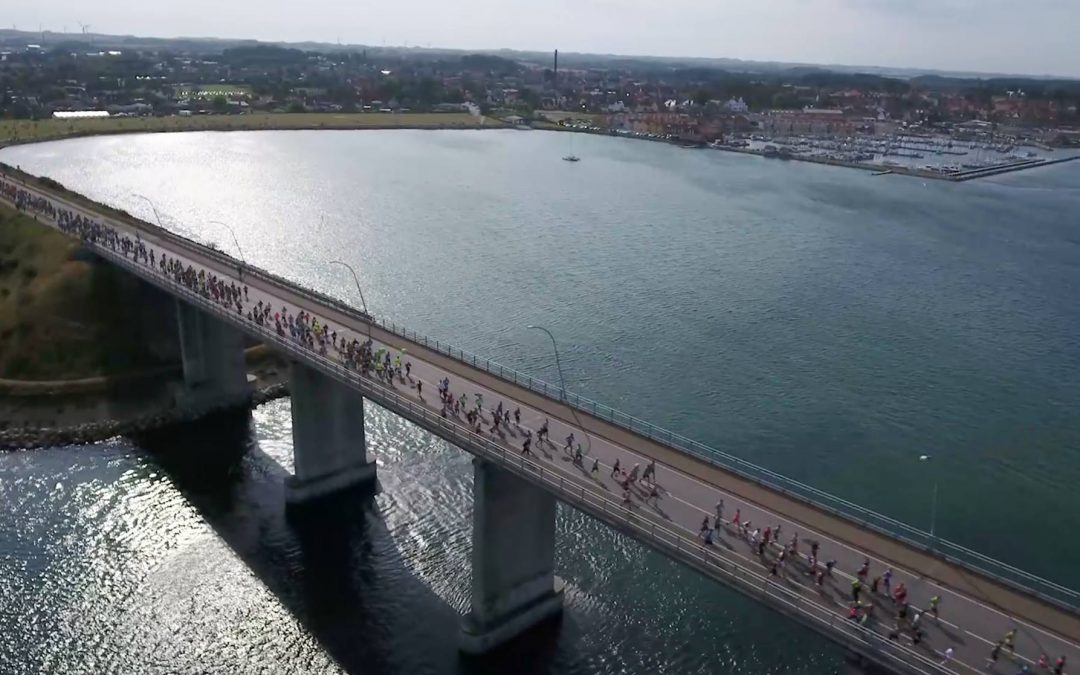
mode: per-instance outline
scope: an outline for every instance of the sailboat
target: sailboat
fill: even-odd
[[[561,158],[565,161],[572,162],[576,162],[581,161],[579,157],[573,154],[573,135],[573,131],[568,132],[570,135],[570,153],[566,155]]]

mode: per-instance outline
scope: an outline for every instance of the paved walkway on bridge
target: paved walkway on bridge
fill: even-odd
[[[771,545],[763,559],[732,521],[737,510],[741,523],[751,523],[751,529],[780,529],[780,540],[787,545],[798,534],[798,560],[779,568],[777,580],[846,618],[855,577],[867,557],[871,563],[861,598],[874,605],[875,622],[884,633],[895,625],[893,601],[884,594],[869,591],[870,581],[892,567],[892,589],[903,583],[914,608],[927,608],[931,596],[940,596],[940,621],[928,614],[920,622],[927,635],[917,648],[941,661],[952,648],[946,668],[953,672],[1016,673],[1024,663],[1033,666],[1042,653],[1052,660],[1065,654],[1072,665],[1080,659],[1077,617],[1046,606],[884,537],[739,478],[671,448],[667,448],[581,413],[576,416],[564,405],[375,327],[371,330],[377,346],[408,350],[402,359],[412,362],[412,378],[392,385],[401,393],[421,400],[416,385],[423,383],[423,402],[440,411],[437,383],[448,377],[453,395],[467,394],[470,409],[478,392],[483,395],[484,434],[519,453],[525,432],[531,432],[535,457],[566,476],[605,494],[621,496],[623,489],[611,475],[616,461],[625,469],[657,459],[658,501],[647,500],[649,482],[631,489],[632,508],[641,516],[652,518],[695,535],[706,516],[715,524],[716,504],[724,500],[723,519],[712,544],[724,554],[768,572],[782,549]],[[244,275],[250,292],[244,310],[261,300],[295,314],[304,310],[331,324],[339,335],[366,339],[368,325],[267,280]],[[141,231],[142,239],[186,264],[237,280],[235,269],[193,252],[172,250],[151,233]],[[501,402],[512,411],[521,406],[521,422],[492,437],[489,412]],[[819,542],[818,561],[836,560],[833,573],[820,588],[807,573],[811,542]],[[1016,656],[1004,649],[996,666],[988,667],[987,660],[994,642],[1016,629]],[[579,466],[562,447],[570,432],[590,451]],[[537,431],[547,421],[551,443],[537,443]],[[130,226],[109,222],[113,227],[134,231]],[[909,632],[899,638],[911,645]],[[1008,610],[1029,618],[1010,617]],[[589,470],[599,460],[599,472]]]

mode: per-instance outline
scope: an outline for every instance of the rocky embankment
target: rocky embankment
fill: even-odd
[[[123,421],[105,420],[83,423],[61,428],[30,428],[0,430],[0,450],[10,450],[88,444],[120,436],[134,435],[201,418],[216,413],[239,408],[250,408],[288,395],[288,385],[284,381],[255,389],[250,396],[243,400],[218,401],[200,405],[186,405]]]

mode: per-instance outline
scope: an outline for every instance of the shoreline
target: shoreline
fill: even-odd
[[[0,148],[88,137],[146,133],[223,132],[240,131],[347,130],[468,130],[507,129],[511,127],[497,118],[453,113],[249,113],[240,115],[214,115],[118,118],[93,118],[82,120],[0,120]],[[33,135],[20,135],[18,129],[29,129]],[[39,125],[46,127],[43,134]],[[52,127],[58,130],[50,134]]]
[[[1080,159],[1080,155],[1075,155],[1050,159],[1041,159],[1022,161],[998,166],[967,170],[947,174],[913,167],[873,164],[862,162],[852,162],[823,157],[792,155],[784,157],[769,157],[761,150],[745,148],[733,148],[712,146],[704,148],[730,152],[754,155],[770,159],[778,159],[782,161],[797,161],[850,168],[873,172],[874,175],[885,175],[892,174],[955,182],[965,182],[970,180],[1029,169],[1053,165]]]
[[[197,132],[331,130],[472,130],[513,129],[511,125],[497,118],[454,113],[249,113],[238,115],[215,115],[121,118],[97,118],[73,121],[53,119],[35,121],[21,120],[0,120],[0,148],[81,138],[141,133],[176,133]],[[877,176],[893,174],[951,182],[961,182],[1034,168],[1049,166],[1080,159],[1080,154],[1060,158],[1031,160],[946,174],[908,166],[890,166],[820,157],[793,155],[773,157],[758,149],[704,145],[700,144],[691,148],[713,150],[868,171]],[[686,142],[676,139],[647,137],[589,128],[568,128],[544,121],[530,128],[534,130],[588,134],[643,141],[658,142],[686,148]],[[4,123],[13,128],[44,124],[51,127],[68,127],[56,133],[23,137],[4,135]]]
[[[124,420],[106,419],[71,425],[30,429],[11,429],[0,431],[0,452],[11,452],[52,447],[91,444],[117,437],[150,432],[176,424],[194,421],[213,414],[242,409],[249,410],[270,401],[289,396],[288,382],[278,382],[255,388],[241,400],[220,401],[196,405],[176,406],[167,410],[158,410]]]
[[[183,387],[180,363],[113,375],[54,381],[0,379],[0,409],[4,414],[4,423],[0,431],[0,452],[64,445],[88,444],[119,436],[152,431],[172,424],[194,421],[202,417],[229,409],[248,408],[289,395],[288,368],[272,350],[261,344],[245,349],[249,375],[255,378],[248,394],[241,400],[186,403],[178,394]]]
[[[966,170],[949,174],[906,166],[896,166],[847,161],[824,157],[802,156],[794,154],[782,157],[766,155],[763,150],[736,147],[714,146],[702,143],[689,146],[686,142],[675,139],[646,137],[627,134],[621,134],[611,131],[560,127],[556,125],[546,125],[536,130],[545,130],[605,136],[634,140],[656,142],[691,149],[711,150],[756,156],[768,159],[794,161],[856,169],[870,172],[874,175],[887,175],[891,174],[952,182],[964,182],[975,179],[1080,160],[1080,153],[1070,156],[1051,159],[1034,159],[996,166]]]

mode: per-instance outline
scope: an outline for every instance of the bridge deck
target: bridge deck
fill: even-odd
[[[655,503],[645,501],[647,489],[632,489],[633,516],[694,537],[704,516],[715,517],[715,504],[723,498],[725,522],[713,543],[716,555],[770,579],[768,571],[780,548],[772,547],[763,561],[731,523],[735,510],[755,528],[780,527],[784,544],[797,532],[801,561],[787,565],[770,581],[837,615],[846,618],[854,575],[866,556],[872,561],[868,582],[891,566],[894,586],[905,583],[913,606],[925,608],[931,595],[941,596],[940,622],[924,616],[925,640],[914,650],[938,662],[949,647],[953,658],[936,669],[947,672],[1016,672],[1019,663],[1034,664],[1040,654],[1066,655],[1073,665],[1080,659],[1080,617],[978,574],[695,458],[568,406],[413,340],[406,339],[273,278],[249,271],[241,281],[250,289],[245,311],[261,300],[279,311],[285,306],[291,315],[304,310],[347,337],[365,340],[369,330],[377,345],[406,352],[405,359],[412,363],[412,378],[392,384],[396,393],[440,412],[436,383],[448,376],[453,394],[467,393],[470,408],[477,392],[484,396],[484,437],[518,454],[525,430],[532,430],[535,460],[571,483],[603,497],[621,499],[622,489],[613,481],[611,467],[617,461],[626,469],[655,459],[661,496]],[[133,235],[137,228],[144,243],[186,264],[239,282],[236,263],[223,263],[224,257],[191,244],[177,245],[146,225],[103,217],[99,210],[70,196],[61,197],[26,183],[18,183],[59,207],[78,212]],[[837,560],[833,576],[819,589],[806,572],[810,540],[820,542],[819,560]],[[1017,629],[1015,664],[1005,651],[997,668],[986,669],[986,659],[994,642],[1012,628]],[[521,407],[521,425],[511,424],[505,434],[490,435],[490,411],[501,402],[511,410]],[[876,631],[886,632],[895,622],[892,602],[884,595],[873,595],[867,587],[862,596],[875,606]],[[571,432],[590,449],[581,467],[562,450],[563,440]],[[553,444],[536,443],[536,432],[547,419]],[[265,330],[238,318],[250,332],[265,338]],[[143,265],[140,274],[152,280],[161,275]],[[594,460],[600,460],[599,472],[589,472]],[[900,641],[911,647],[910,636],[903,634]],[[423,382],[423,399],[417,393],[417,383]],[[448,420],[464,419],[450,412]]]

